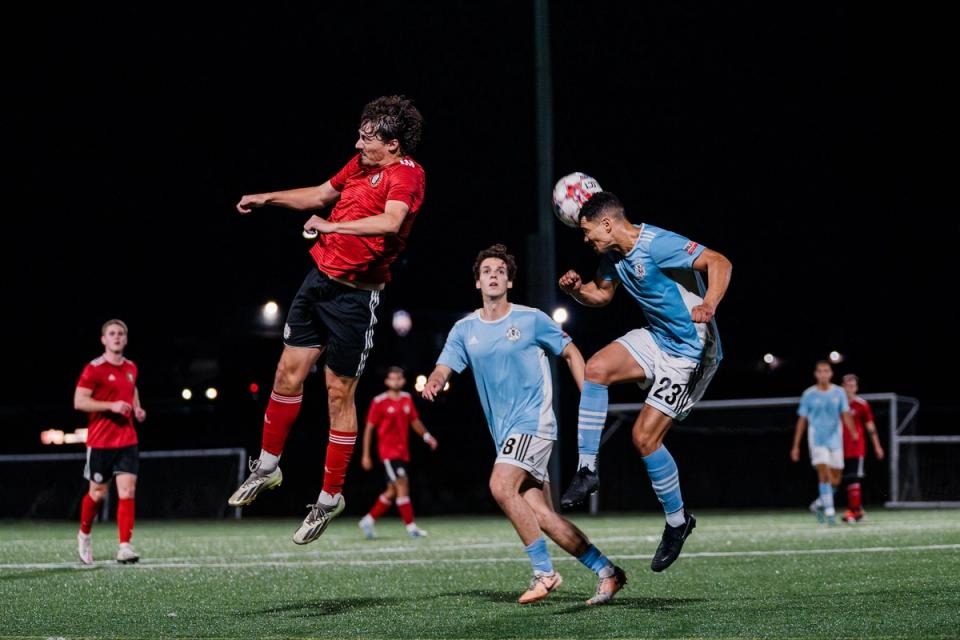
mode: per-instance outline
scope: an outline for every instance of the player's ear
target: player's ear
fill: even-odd
[[[513,287],[513,282],[509,280],[508,280],[507,284],[507,288],[510,289]]]
[[[388,150],[391,154],[398,154],[399,150],[400,143],[398,139],[392,139],[386,142],[386,146]]]
[[[108,345],[107,344],[105,335],[101,335],[101,344],[104,346]]]
[[[479,280],[478,279],[475,283],[475,288],[479,290],[480,288],[481,290],[481,285]]]

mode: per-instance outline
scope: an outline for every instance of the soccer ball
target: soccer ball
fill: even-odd
[[[579,214],[582,206],[594,194],[603,190],[597,181],[591,177],[581,172],[574,172],[560,179],[556,184],[553,191],[553,201],[555,214],[564,225],[575,228],[579,228]]]

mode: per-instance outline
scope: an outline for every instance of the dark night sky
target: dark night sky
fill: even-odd
[[[469,269],[477,250],[502,240],[526,263],[525,238],[537,225],[532,10],[525,2],[388,4],[358,3],[270,3],[255,9],[177,9],[160,2],[146,8],[42,10],[11,26],[27,42],[8,54],[5,148],[10,183],[4,236],[6,359],[2,420],[18,451],[33,447],[38,429],[47,425],[76,426],[83,420],[69,408],[73,386],[83,364],[98,354],[101,321],[118,315],[132,326],[128,353],[139,365],[145,405],[173,417],[181,385],[213,381],[225,389],[222,414],[246,420],[236,439],[256,443],[260,409],[237,405],[249,380],[269,385],[280,340],[252,333],[255,309],[270,297],[287,304],[310,265],[298,228],[306,216],[271,208],[242,219],[232,207],[243,193],[320,184],[350,158],[361,106],[378,95],[401,92],[414,98],[426,118],[424,141],[415,156],[427,168],[427,199],[385,305],[412,311],[415,333],[401,344],[383,324],[373,367],[400,362],[427,371],[452,320],[479,304]],[[960,414],[954,392],[955,344],[948,277],[956,228],[956,159],[955,39],[944,16],[917,13],[861,15],[848,3],[786,7],[773,3],[735,3],[709,9],[665,3],[556,3],[552,7],[556,174],[585,170],[624,200],[632,219],[667,226],[727,255],[734,263],[733,283],[718,313],[727,359],[707,396],[713,399],[797,394],[812,381],[813,362],[835,348],[849,356],[838,372],[857,371],[866,391],[891,391],[920,397],[928,420],[952,424]],[[587,355],[640,321],[623,292],[611,309],[575,309],[568,329]],[[557,226],[558,267],[591,272],[597,259],[580,246],[577,233]],[[782,356],[786,364],[773,375],[756,371],[756,362],[766,350]],[[361,385],[361,405],[380,387],[378,373]],[[511,299],[523,303],[528,293],[520,280]],[[167,419],[178,443],[193,440]],[[467,392],[450,402],[476,403]]]

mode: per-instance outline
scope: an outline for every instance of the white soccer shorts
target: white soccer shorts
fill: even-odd
[[[504,441],[495,460],[495,464],[502,463],[519,467],[527,471],[537,482],[549,482],[548,467],[554,441],[545,439],[529,434],[511,433]]]
[[[656,343],[649,330],[644,328],[632,330],[615,341],[624,346],[644,371],[646,379],[638,384],[642,389],[651,388],[645,402],[653,406],[665,414],[677,420],[683,420],[696,403],[700,400],[718,368],[718,363],[703,365],[691,359],[666,353]]]
[[[820,446],[810,446],[810,455],[812,467],[820,464],[824,464],[833,469],[843,469],[844,465],[843,448],[832,448]]]

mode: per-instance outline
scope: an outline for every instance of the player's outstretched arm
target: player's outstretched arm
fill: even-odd
[[[807,419],[803,416],[799,416],[796,425],[794,437],[790,455],[792,462],[799,462],[800,458],[800,443],[807,426]]]
[[[885,456],[884,450],[880,441],[875,423],[870,419],[865,426],[867,432],[871,439],[877,460],[883,460]]]
[[[565,360],[570,371],[578,387],[578,389],[582,391],[585,372],[585,364],[584,359],[581,353],[574,343],[571,342],[566,345],[560,356]]]
[[[427,400],[433,401],[442,390],[448,381],[452,374],[452,368],[438,364],[434,370],[430,375],[422,393],[422,397]]]
[[[362,457],[361,464],[363,469],[369,471],[373,469],[373,463],[371,455],[371,450],[372,438],[375,425],[370,422],[366,422],[363,439]]]
[[[709,322],[713,317],[719,304],[726,292],[730,282],[732,271],[732,263],[724,256],[718,252],[706,248],[692,265],[694,270],[707,273],[707,289],[702,304],[695,306],[691,309],[691,320],[698,323]]]
[[[319,186],[300,188],[274,192],[244,195],[236,205],[237,210],[242,214],[249,214],[253,209],[271,205],[301,211],[321,209],[335,202],[341,194],[328,181]]]
[[[618,284],[617,280],[608,280],[598,277],[589,283],[584,283],[576,271],[570,270],[563,274],[558,281],[561,290],[569,295],[578,302],[586,306],[596,307],[605,306],[612,300]]]

